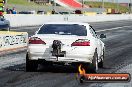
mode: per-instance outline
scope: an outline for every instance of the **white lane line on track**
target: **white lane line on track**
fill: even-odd
[[[124,26],[120,27],[117,27],[108,29],[98,30],[95,32],[101,32],[106,31],[117,30],[123,28],[127,28],[132,27],[132,26]]]

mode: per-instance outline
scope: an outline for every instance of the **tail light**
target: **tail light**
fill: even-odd
[[[29,44],[47,44],[39,38],[37,37],[31,37],[29,40]]]
[[[90,40],[83,39],[79,39],[77,40],[70,45],[72,46],[90,46]]]

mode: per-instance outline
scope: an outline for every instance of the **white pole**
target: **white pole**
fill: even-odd
[[[30,2],[30,0],[27,1]]]
[[[5,3],[7,3],[7,0],[5,0]]]
[[[102,9],[104,9],[104,0],[102,0]]]
[[[111,1],[114,3],[115,3],[115,0]]]
[[[117,0],[117,11],[119,14],[119,1]]]
[[[82,12],[83,14],[84,2],[84,1],[82,0]]]
[[[105,9],[104,4],[104,0],[102,0],[102,10],[104,13],[104,7]]]
[[[132,0],[130,0],[130,13],[132,13]]]
[[[53,2],[52,1],[53,11],[55,8],[55,2],[56,1],[52,0]]]

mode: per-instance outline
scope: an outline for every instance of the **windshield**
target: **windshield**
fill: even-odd
[[[38,34],[52,34],[67,35],[72,35],[83,36],[87,36],[87,31],[85,26],[76,24],[45,24],[47,25],[43,25],[38,32]]]

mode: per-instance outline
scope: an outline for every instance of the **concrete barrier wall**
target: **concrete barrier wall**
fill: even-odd
[[[51,21],[63,21],[64,17],[63,19],[63,16],[53,15],[42,15],[28,14],[29,15],[25,14],[17,14],[15,15],[11,14],[8,14],[4,15],[6,19],[10,21],[11,28],[12,27],[26,26],[39,25],[40,25],[44,23],[44,22]]]
[[[113,15],[95,15],[91,16],[77,15],[44,15],[30,14],[26,15],[28,14],[14,14],[16,15],[10,14],[5,14],[5,18],[9,20],[11,25],[11,27],[27,26],[38,25],[40,25],[44,23],[44,22],[57,21],[72,21],[77,22],[75,21],[80,22],[95,22],[110,21],[124,20],[128,20],[132,19],[132,13],[131,15],[127,14],[129,15],[121,14],[117,15],[119,14]]]
[[[28,34],[25,32],[12,32],[4,31],[0,31],[0,55],[3,54],[7,54],[8,52],[12,52],[20,50],[23,50],[27,48],[28,40]]]
[[[81,22],[79,21],[84,22],[97,22],[110,21],[124,20],[131,20],[132,19],[132,15],[102,15],[88,16],[81,16],[75,15],[77,16],[69,16],[68,19],[70,21],[74,21]]]

